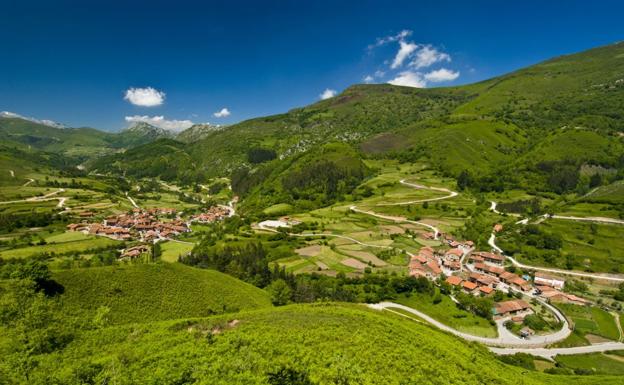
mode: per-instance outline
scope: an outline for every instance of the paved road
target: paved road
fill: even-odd
[[[489,349],[493,352],[500,355],[510,355],[518,353],[525,353],[550,359],[558,355],[568,355],[592,353],[619,350],[624,350],[624,343],[620,342],[606,342],[608,343],[603,343],[585,346],[568,348],[504,348],[490,347]]]
[[[505,257],[512,262],[512,264],[520,268],[530,270],[547,272],[571,276],[575,276],[603,280],[607,280],[617,282],[624,282],[624,277],[605,273],[590,273],[568,270],[554,268],[540,267],[521,263],[512,257],[506,255]],[[503,251],[495,244],[495,234],[492,233],[487,243],[495,250],[504,255]]]
[[[496,321],[498,333],[498,337],[492,338],[477,336],[462,332],[448,326],[436,320],[424,313],[410,307],[391,302],[381,302],[381,303],[367,305],[373,309],[382,310],[386,308],[397,308],[413,314],[442,330],[469,341],[479,342],[489,346],[506,347],[506,348],[537,347],[548,345],[563,340],[568,337],[571,332],[569,325],[563,316],[558,311],[554,314],[560,315],[563,320],[563,328],[554,333],[546,335],[537,335],[527,339],[523,339],[513,334],[504,327],[504,323],[509,319],[505,318]]]

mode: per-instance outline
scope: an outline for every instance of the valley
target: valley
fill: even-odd
[[[385,383],[618,384],[624,372],[624,205],[623,201],[624,151],[621,110],[624,88],[613,68],[624,69],[624,44],[619,43],[544,62],[508,75],[465,86],[422,89],[384,84],[352,86],[336,96],[278,115],[248,120],[229,126],[195,125],[175,135],[142,122],[116,134],[86,128],[63,128],[9,115],[0,117],[0,329],[0,377],[8,383],[140,383],[367,384]],[[300,378],[300,382],[274,382],[285,376]]]

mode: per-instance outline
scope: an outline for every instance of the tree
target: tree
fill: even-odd
[[[279,306],[285,305],[289,302],[292,292],[290,288],[286,282],[282,279],[277,279],[270,284],[267,289],[271,296],[271,300],[274,305]]]
[[[40,261],[31,260],[26,263],[19,266],[15,269],[10,278],[22,280],[29,280],[35,283],[38,289],[43,284],[50,279],[51,275],[48,266],[44,263]]]
[[[459,190],[463,190],[470,186],[472,183],[472,178],[470,174],[467,170],[463,170],[459,175],[457,179],[457,186]]]

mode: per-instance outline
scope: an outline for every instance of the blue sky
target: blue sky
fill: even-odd
[[[505,73],[558,55],[575,52],[624,39],[621,16],[624,12],[624,3],[620,1],[332,1],[122,1],[0,1],[0,109],[42,119],[50,119],[71,126],[87,126],[116,131],[131,121],[145,119],[167,127],[180,128],[193,122],[228,124],[254,117],[278,113],[317,101],[323,93],[328,96],[353,84],[366,81],[430,87],[469,83]]]

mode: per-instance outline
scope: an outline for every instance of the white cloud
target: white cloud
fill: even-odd
[[[372,83],[374,81],[374,77],[370,75],[368,75],[363,78],[363,80],[364,82],[368,84],[368,83]]]
[[[416,52],[414,60],[409,65],[416,68],[416,69],[428,67],[438,62],[445,61],[450,62],[452,58],[448,54],[440,51],[430,45],[424,45]]]
[[[145,88],[129,88],[125,94],[124,99],[135,105],[139,106],[150,107],[162,105],[164,101],[165,97],[165,93],[157,90],[151,87]]]
[[[380,78],[381,78],[385,76],[385,72],[381,70],[377,70],[374,74],[375,77]]]
[[[181,131],[190,127],[194,124],[191,120],[168,120],[163,117],[165,116],[143,116],[135,115],[133,116],[126,116],[125,119],[127,122],[132,123],[144,122],[157,127],[167,130],[176,132]]]
[[[424,75],[425,79],[430,82],[438,82],[451,81],[457,79],[460,75],[459,71],[454,71],[444,68],[440,68],[440,69],[429,72]]]
[[[399,43],[400,47],[390,67],[391,69],[395,69],[401,66],[406,59],[418,48],[418,44],[406,42],[402,40]]]
[[[422,88],[426,87],[426,81],[420,72],[405,71],[400,73],[393,79],[387,82],[390,84],[400,86],[406,86],[411,87]]]
[[[218,118],[222,118],[227,117],[231,115],[231,112],[226,108],[222,108],[220,111],[213,113],[213,116]]]
[[[337,93],[336,90],[331,89],[327,88],[319,95],[320,99],[324,100],[327,99],[334,97]]]
[[[412,34],[412,30],[402,30],[402,31],[395,35],[387,36],[381,38],[377,38],[375,43],[368,46],[368,49],[371,50],[375,48],[392,42],[404,40],[404,39]]]

